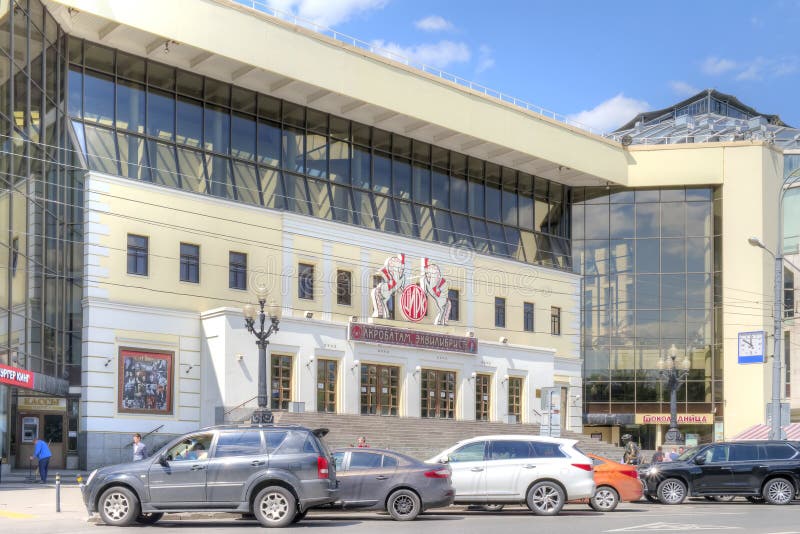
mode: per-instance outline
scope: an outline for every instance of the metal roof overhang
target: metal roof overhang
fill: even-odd
[[[619,143],[600,137],[350,45],[335,40],[227,0],[138,0],[134,2],[107,0],[44,0],[50,11],[69,34],[121,50],[367,124],[573,186],[588,185],[626,184],[628,160],[624,149]]]

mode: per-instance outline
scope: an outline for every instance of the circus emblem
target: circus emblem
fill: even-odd
[[[383,281],[378,284],[371,290],[371,294],[373,306],[373,312],[372,317],[388,319],[390,317],[389,313],[388,302],[396,292],[402,292],[406,284],[405,273],[405,254],[397,254],[386,259],[383,267],[378,273],[383,277]]]
[[[433,322],[437,325],[447,325],[449,317],[451,305],[448,296],[448,284],[445,278],[444,278],[438,265],[430,263],[429,258],[422,258],[421,263],[422,274],[420,278],[420,285],[426,294],[430,297],[437,307],[438,312]]]
[[[399,295],[399,309],[407,320],[414,322],[420,322],[428,313],[429,298],[436,306],[437,313],[433,323],[437,325],[447,325],[451,306],[448,296],[448,284],[439,267],[431,262],[428,258],[421,258],[421,271],[417,283],[406,277],[406,259],[404,254],[398,254],[388,258],[379,272],[383,279],[371,292],[373,307],[372,317],[389,319],[389,301],[395,294]]]

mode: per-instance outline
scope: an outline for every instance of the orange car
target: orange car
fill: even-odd
[[[640,500],[643,492],[641,483],[638,478],[637,470],[635,466],[620,463],[591,454],[587,454],[594,462],[594,478],[596,485],[595,495],[590,499],[584,499],[573,502],[588,503],[591,508],[597,511],[609,512],[614,510],[621,501],[631,502]]]

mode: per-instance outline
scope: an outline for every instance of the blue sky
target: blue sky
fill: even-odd
[[[733,95],[763,113],[778,114],[786,123],[800,128],[799,90],[800,86],[800,0],[730,1],[612,2],[608,0],[551,2],[496,0],[490,3],[467,0],[258,0],[332,28],[575,119],[603,131],[614,129],[641,111],[669,106],[701,89],[714,88]]]

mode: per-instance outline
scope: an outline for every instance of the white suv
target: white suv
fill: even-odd
[[[524,503],[537,515],[556,515],[568,500],[591,498],[595,490],[592,461],[575,447],[576,440],[528,435],[496,435],[492,436],[482,436],[464,440],[427,461],[429,463],[448,463],[452,471],[452,483],[455,490],[455,504],[499,505],[517,503]]]

